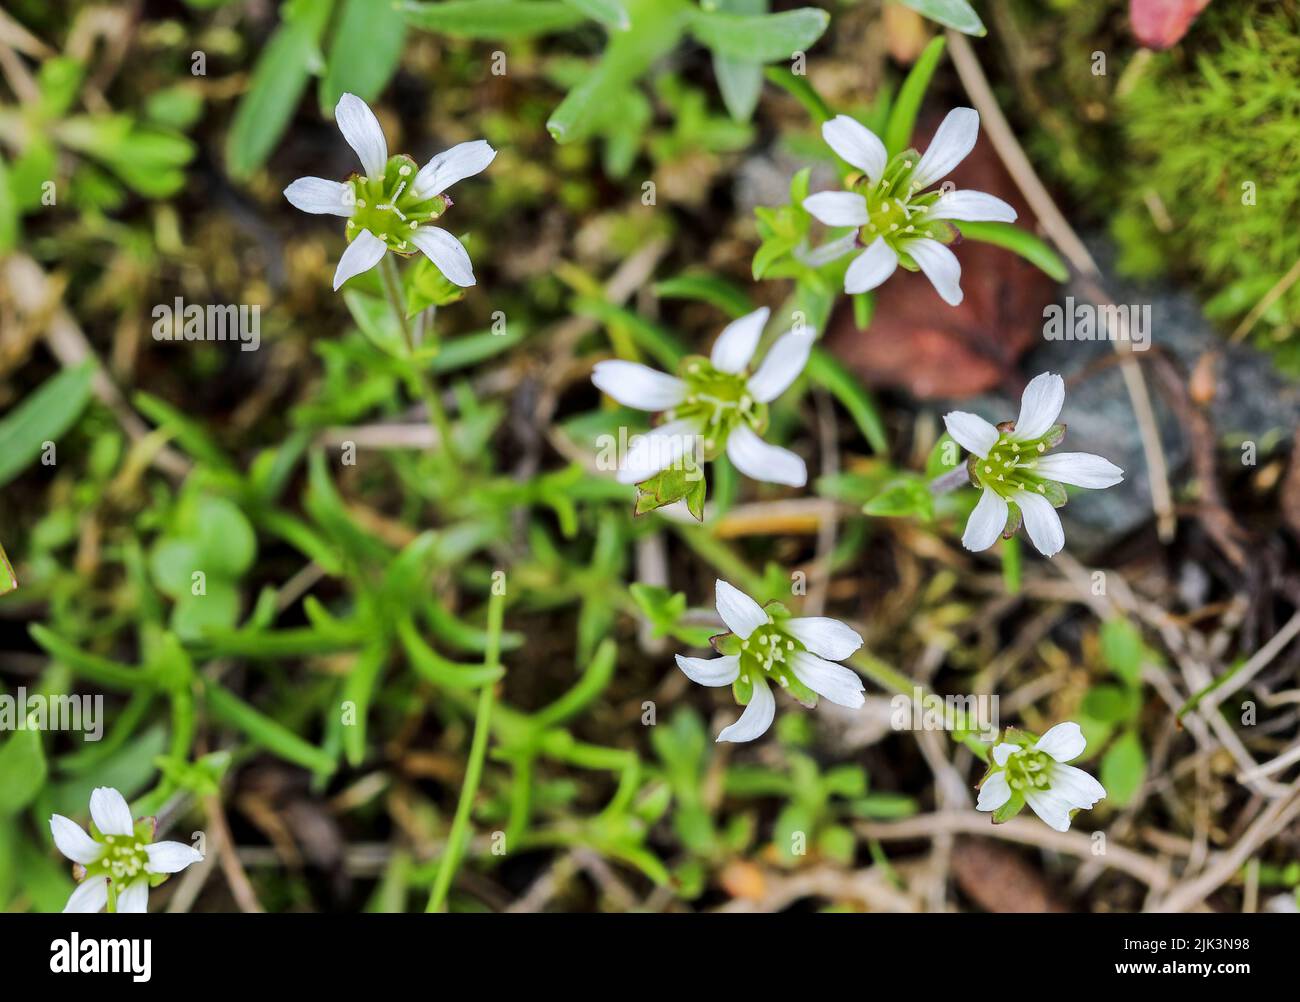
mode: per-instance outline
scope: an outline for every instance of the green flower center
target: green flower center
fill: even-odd
[[[1038,458],[1049,449],[1048,436],[1031,441],[1024,442],[1013,440],[1003,433],[985,458],[972,457],[971,467],[976,478],[982,486],[991,489],[1008,500],[1018,491],[1023,490],[1044,495],[1051,498],[1051,486],[1053,482],[1042,479],[1035,472]]]
[[[858,232],[864,247],[882,236],[895,252],[906,253],[902,246],[905,241],[925,237],[947,244],[956,238],[955,228],[945,220],[928,220],[928,211],[942,194],[938,190],[922,193],[911,179],[920,157],[914,150],[908,150],[895,156],[889,163],[880,181],[873,185],[865,175],[859,175],[853,186],[866,200],[869,220]]]
[[[769,623],[756,629],[740,645],[739,660],[740,676],[751,680],[754,674],[765,675],[783,687],[788,687],[793,679],[792,661],[795,654],[806,649],[803,645],[782,630],[778,623]]]
[[[1047,789],[1050,784],[1050,772],[1053,761],[1049,755],[1044,752],[1027,748],[1011,754],[1007,761],[1006,770],[1008,784],[1013,791],[1022,793]]]
[[[748,389],[746,375],[723,372],[715,368],[705,357],[693,356],[684,360],[678,374],[688,387],[683,402],[665,415],[667,420],[691,419],[697,423],[704,441],[705,458],[712,459],[720,452],[732,430],[743,422],[760,435],[766,429],[768,415],[767,406],[753,398]]]
[[[350,181],[354,198],[354,213],[345,226],[350,241],[363,229],[384,240],[389,249],[400,254],[413,254],[417,249],[409,239],[420,226],[435,220],[445,213],[451,202],[444,194],[422,199],[414,190],[414,179],[419,169],[414,160],[404,155],[395,155],[389,159],[382,179],[354,176]]]
[[[103,855],[96,861],[85,866],[87,878],[108,878],[115,884],[119,892],[141,875],[146,875],[145,867],[149,861],[145,849],[145,835],[141,833],[139,823],[136,832],[131,835],[104,835],[98,840],[106,847]]]

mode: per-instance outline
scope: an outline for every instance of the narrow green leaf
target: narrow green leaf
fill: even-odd
[[[333,0],[292,0],[285,7],[285,19],[262,50],[252,73],[248,90],[241,100],[228,133],[225,154],[230,171],[236,179],[245,179],[263,164],[287,126],[311,75],[319,71],[322,60],[319,42],[330,16]]]
[[[1064,282],[1069,278],[1069,270],[1066,264],[1049,245],[1032,233],[1008,223],[996,222],[962,222],[957,225],[964,238],[991,244],[1014,252],[1033,264],[1055,281]]]
[[[658,297],[669,299],[691,299],[709,303],[724,311],[734,319],[753,311],[754,307],[748,295],[738,286],[731,282],[710,274],[684,274],[655,284],[653,290]]]
[[[810,381],[831,393],[849,413],[875,453],[888,454],[888,445],[883,422],[871,396],[841,363],[822,349],[815,347],[810,356],[806,371]]]
[[[883,138],[888,155],[892,157],[907,148],[910,142],[918,114],[931,80],[946,46],[946,41],[942,35],[930,41],[913,66],[891,107]]]
[[[626,31],[632,26],[624,0],[563,0],[571,7],[615,30]]]
[[[344,92],[352,93],[370,103],[382,92],[398,66],[405,38],[407,22],[390,0],[345,0],[333,31],[326,63],[326,72],[320,83],[319,94],[322,113],[329,115]]]
[[[749,62],[776,62],[791,59],[795,53],[807,50],[821,37],[829,23],[829,13],[815,8],[800,8],[795,10],[769,15],[740,15],[717,11],[692,10],[688,19],[688,30],[702,44],[723,56]]]
[[[335,760],[331,755],[303,739],[281,724],[257,710],[214,681],[203,677],[207,707],[216,719],[240,731],[255,744],[280,757],[315,772],[329,774],[335,770]]]
[[[834,113],[821,97],[806,77],[794,74],[790,69],[780,66],[768,66],[764,72],[768,80],[785,90],[801,104],[817,124],[824,123],[834,117]]]
[[[408,0],[398,9],[409,25],[423,29],[464,38],[491,39],[532,36],[570,29],[584,23],[586,16],[577,6],[555,0],[446,0],[437,3]]]
[[[56,442],[74,423],[90,399],[95,362],[87,361],[81,365],[63,370],[46,381],[0,421],[0,486],[11,481],[40,456],[46,441]]]
[[[965,34],[981,37],[987,34],[987,30],[973,8],[967,0],[899,0],[899,2],[932,20]]]

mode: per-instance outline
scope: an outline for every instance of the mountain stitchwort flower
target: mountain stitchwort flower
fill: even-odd
[[[80,881],[68,900],[63,912],[96,913],[109,902],[112,890],[117,912],[146,912],[149,888],[164,882],[167,874],[176,873],[204,857],[190,845],[174,841],[153,842],[156,820],[148,817],[135,822],[124,796],[115,789],[101,786],[91,793],[90,808],[94,835],[90,835],[72,820],[59,814],[51,815],[50,826],[55,844],[62,854],[75,863],[74,872]]]
[[[847,658],[863,644],[862,638],[846,624],[826,617],[793,617],[778,603],[771,603],[765,608],[726,581],[716,580],[716,607],[729,632],[712,638],[712,644],[721,656],[712,659],[676,656],[677,665],[691,680],[706,686],[732,685],[734,696],[745,708],[739,719],[721,731],[716,741],[752,741],[766,732],[774,717],[776,703],[768,682],[775,682],[808,707],[815,707],[818,695],[853,709],[864,705],[863,685],[856,672],[832,662]]]
[[[749,375],[750,364],[770,312],[765,306],[730,323],[719,336],[708,359],[690,355],[680,364],[677,377],[626,360],[607,360],[595,364],[592,380],[599,389],[627,407],[663,413],[664,423],[635,440],[620,464],[619,481],[638,484],[677,463],[701,442],[705,459],[715,459],[723,450],[738,470],[753,479],[801,488],[807,481],[805,460],[789,450],[766,443],[760,436],[768,424],[768,405],[793,383],[807,362],[816,334],[808,327],[798,327],[785,333],[771,346],[758,369]]]
[[[803,200],[803,208],[828,227],[856,227],[856,232],[824,245],[811,255],[819,265],[864,248],[845,273],[845,292],[855,295],[878,287],[901,265],[911,271],[922,270],[944,301],[955,306],[962,301],[959,261],[947,246],[960,234],[950,221],[987,221],[1014,222],[1018,215],[1009,204],[991,195],[971,190],[928,190],[966,157],[975,145],[979,124],[978,112],[969,108],[956,108],[945,117],[924,156],[910,148],[888,159],[884,143],[871,131],[850,116],[840,115],[822,125],[823,138],[836,154],[861,172],[846,178],[847,191],[816,193]]]
[[[1091,808],[1107,794],[1098,781],[1081,769],[1065,764],[1081,755],[1087,745],[1078,723],[1064,722],[1054,726],[1033,744],[1033,735],[1008,728],[1005,741],[993,746],[989,770],[979,785],[977,810],[995,812],[994,821],[1005,820],[1017,813],[1026,804],[1050,827],[1060,832],[1068,831],[1073,811]]]
[[[1064,532],[1056,510],[1067,502],[1064,484],[1093,489],[1111,487],[1123,481],[1123,471],[1102,457],[1086,453],[1044,454],[1064,440],[1065,425],[1055,423],[1064,402],[1064,382],[1059,375],[1044,373],[1035,377],[1024,389],[1018,420],[995,426],[972,413],[953,411],[943,418],[951,438],[972,454],[967,465],[971,482],[983,492],[966,525],[961,543],[970,551],[981,551],[991,546],[1000,534],[1009,539],[1023,522],[1035,547],[1045,556],[1052,557],[1064,547]]]
[[[445,192],[453,183],[482,172],[493,160],[497,152],[484,140],[461,143],[436,156],[421,168],[408,155],[389,156],[386,140],[376,117],[364,100],[346,92],[336,105],[335,116],[341,132],[362,163],[365,176],[353,175],[343,183],[312,177],[297,178],[284,191],[285,196],[297,209],[314,214],[330,214],[346,218],[346,234],[350,242],[339,262],[332,285],[336,291],[345,281],[374,267],[388,250],[406,256],[422,251],[454,285],[466,288],[475,284],[470,258],[460,241],[445,229],[430,225],[454,203]]]

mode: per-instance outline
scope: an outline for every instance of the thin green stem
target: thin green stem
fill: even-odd
[[[495,682],[488,682],[480,691],[476,713],[475,726],[465,777],[444,854],[440,862],[426,910],[430,913],[445,911],[447,895],[453,878],[461,860],[468,840],[471,809],[482,775],[495,701]],[[483,665],[490,670],[498,667],[503,620],[504,594],[494,589],[488,605],[488,644]]]
[[[432,378],[421,366],[418,360],[416,340],[407,316],[402,296],[402,286],[396,263],[391,255],[385,254],[380,263],[381,280],[389,305],[397,320],[407,351],[408,380],[413,390],[421,399],[427,408],[431,425],[437,431],[442,448],[455,460],[456,450],[451,423]]]

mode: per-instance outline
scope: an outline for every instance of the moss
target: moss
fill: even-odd
[[[1186,41],[1170,52],[1153,55],[1145,73],[1118,103],[1119,118],[1128,149],[1127,179],[1112,229],[1121,249],[1120,265],[1139,275],[1151,271],[1153,247],[1162,249],[1164,259],[1183,264],[1199,274],[1209,295],[1206,313],[1223,323],[1236,323],[1300,260],[1300,50],[1300,5],[1290,0],[1277,4],[1213,6]],[[1265,313],[1253,331],[1257,341],[1280,349],[1279,360],[1291,367],[1300,361],[1295,329],[1300,319],[1300,286],[1298,282]]]

